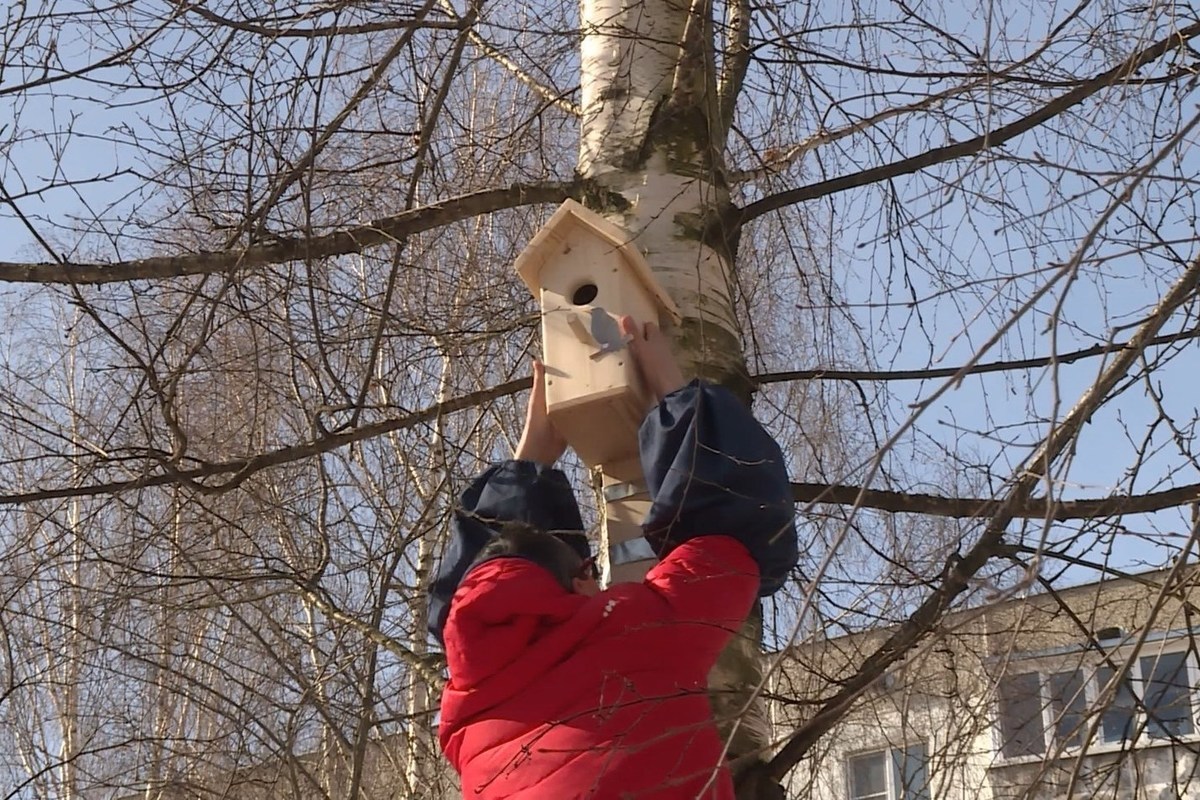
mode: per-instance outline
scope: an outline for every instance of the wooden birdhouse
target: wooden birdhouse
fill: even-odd
[[[587,465],[603,465],[607,474],[629,471],[621,465],[637,458],[637,430],[650,404],[616,322],[621,315],[631,315],[637,322],[679,320],[677,307],[656,280],[629,233],[573,200],[567,200],[540,230],[515,262],[519,275],[540,303],[548,410],[551,420]],[[639,466],[628,479],[640,477]]]

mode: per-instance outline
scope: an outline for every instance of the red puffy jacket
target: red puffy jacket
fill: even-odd
[[[447,757],[462,776],[463,798],[653,800],[733,800],[733,786],[705,690],[707,675],[722,649],[748,614],[760,586],[758,566],[743,544],[727,536],[703,536],[681,543],[638,584],[619,584],[591,598],[566,592],[545,569],[519,558],[496,559],[473,569],[455,592],[443,634],[451,679],[443,695],[439,736]]]

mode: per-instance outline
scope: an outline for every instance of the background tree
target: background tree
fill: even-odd
[[[789,445],[807,553],[794,587],[763,610],[768,649],[888,624],[896,634],[857,655],[850,669],[781,699],[812,709],[771,732],[751,703],[788,664],[743,646],[725,678],[741,691],[726,707],[740,719],[731,748],[750,796],[784,777],[898,660],[930,644],[949,610],[1132,566],[1189,560],[1192,528],[1182,507],[1197,499],[1194,392],[1197,254],[1193,195],[1196,13],[1187,5],[990,5],[674,3],[292,3],[264,13],[235,2],[40,2],[7,8],[0,61],[0,236],[6,312],[0,594],[0,710],[14,736],[0,745],[0,778],[14,796],[250,792],[351,796],[444,794],[429,728],[441,663],[424,636],[420,586],[443,537],[450,500],[465,477],[512,446],[537,317],[510,264],[556,203],[574,196],[627,227],[679,304],[686,319],[673,336],[686,367],[755,398],[757,414]]]

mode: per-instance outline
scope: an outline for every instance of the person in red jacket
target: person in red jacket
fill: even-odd
[[[456,511],[454,535],[430,589],[430,629],[445,645],[450,678],[442,697],[439,738],[446,757],[462,777],[463,798],[520,800],[733,799],[733,786],[705,688],[708,673],[759,597],[777,591],[799,557],[790,488],[780,448],[729,391],[701,382],[685,383],[658,328],[623,318],[621,324],[647,387],[658,401],[639,430],[639,447],[652,506],[644,525],[644,548],[661,559],[641,583],[618,584],[600,592],[575,498],[564,475],[552,467],[567,447],[546,416],[542,367],[536,365],[525,430],[512,460],[493,466],[471,484]],[[630,559],[644,557],[635,552],[613,555]]]

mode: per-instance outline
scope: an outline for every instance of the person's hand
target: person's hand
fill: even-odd
[[[687,383],[671,351],[666,337],[655,323],[651,322],[640,325],[631,316],[622,316],[619,321],[622,334],[629,339],[629,348],[644,386],[654,402],[659,402],[668,394],[682,387]]]
[[[545,366],[536,359],[533,363],[532,389],[528,403],[524,430],[514,453],[514,458],[518,460],[528,460],[551,466],[562,456],[566,449],[567,442],[552,425],[547,412],[545,380]]]

